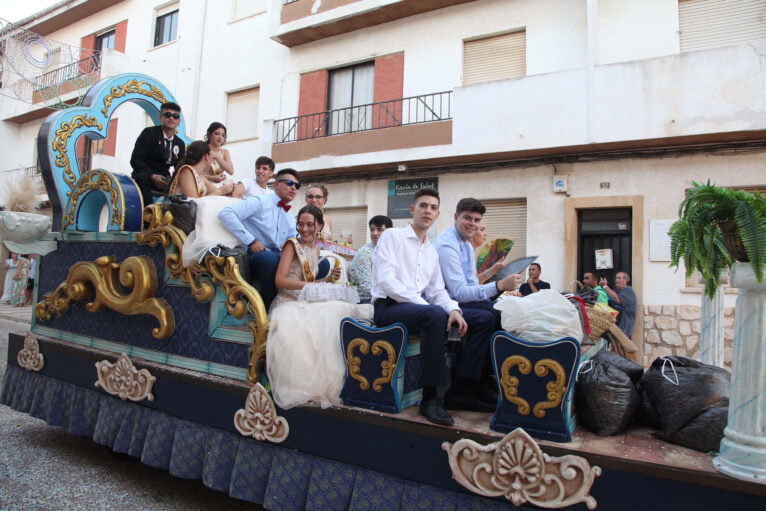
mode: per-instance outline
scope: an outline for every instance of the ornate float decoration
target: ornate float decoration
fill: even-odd
[[[30,332],[28,332],[24,340],[23,349],[20,350],[17,355],[17,361],[20,367],[29,371],[40,371],[44,365],[44,356],[39,350],[39,344],[35,336]]]
[[[372,355],[379,356],[385,352],[387,358],[381,362],[381,376],[375,379],[373,383],[373,388],[375,392],[381,392],[383,388],[382,385],[390,383],[396,368],[396,352],[393,346],[389,342],[382,340],[377,340],[372,345]],[[360,389],[365,390],[369,389],[369,381],[361,374],[361,358],[352,355],[357,347],[362,354],[366,354],[370,352],[370,343],[366,340],[362,338],[355,338],[348,345],[346,349],[346,357],[349,376],[359,382]]]
[[[77,262],[70,268],[66,281],[60,284],[54,292],[46,294],[41,302],[35,306],[35,315],[40,320],[49,320],[54,313],[60,316],[67,312],[71,303],[88,299],[95,293],[94,299],[86,304],[86,311],[97,312],[107,308],[126,315],[149,314],[155,317],[159,323],[159,327],[152,329],[152,335],[158,339],[166,339],[174,332],[175,324],[172,309],[165,299],[155,297],[157,286],[157,276],[152,262],[147,256],[130,256],[122,263],[116,263],[113,256],[101,256],[94,262]],[[122,286],[132,291],[126,295],[121,292]]]
[[[95,383],[95,387],[100,387],[106,392],[123,400],[140,401],[145,400],[154,401],[154,396],[151,391],[156,378],[146,369],[138,370],[126,354],[122,353],[114,364],[106,360],[95,363],[98,379]]]
[[[583,502],[590,510],[597,507],[597,500],[589,494],[595,479],[601,474],[601,467],[592,466],[582,457],[571,455],[552,457],[544,453],[533,439],[522,428],[517,428],[498,442],[484,446],[472,440],[462,439],[454,443],[444,442],[441,447],[447,452],[453,479],[474,493],[488,497],[503,496],[517,507],[528,503],[544,508],[557,509]]]
[[[286,439],[289,433],[289,426],[285,418],[277,416],[277,409],[270,395],[260,383],[256,383],[249,391],[244,408],[237,411],[234,416],[234,424],[237,430],[244,436],[252,437],[260,441],[266,440],[276,443],[280,443]]]

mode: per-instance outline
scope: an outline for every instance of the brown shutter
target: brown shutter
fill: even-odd
[[[526,34],[525,30],[479,39],[464,41],[463,85],[470,85],[484,82],[522,77],[526,75]]]
[[[687,0],[679,2],[680,48],[682,52],[715,48],[766,37],[766,2],[762,0]]]

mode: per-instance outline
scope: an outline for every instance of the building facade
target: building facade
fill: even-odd
[[[366,242],[366,220],[373,215],[390,213],[405,221],[396,206],[413,186],[436,183],[443,201],[437,232],[449,227],[457,200],[468,195],[486,202],[489,237],[513,237],[515,255],[539,255],[544,280],[561,291],[596,265],[595,250],[610,249],[614,267],[597,270],[610,278],[619,270],[629,271],[641,305],[633,338],[641,348],[645,366],[662,354],[698,355],[701,287],[695,278],[669,268],[667,228],[677,216],[678,205],[694,180],[747,189],[766,189],[766,23],[766,0],[184,0],[169,3],[149,0],[70,0],[4,28],[3,79],[0,101],[0,171],[37,167],[36,133],[51,110],[79,101],[90,83],[125,71],[155,76],[172,90],[182,106],[190,138],[201,139],[210,121],[228,125],[228,145],[238,177],[251,177],[256,157],[272,155],[278,166],[301,170],[303,182],[323,182],[330,191],[327,207],[337,227],[353,234],[356,246]],[[136,135],[149,121],[140,109],[127,106],[111,119],[106,141],[82,140],[80,155],[92,167],[130,173],[129,159]],[[730,348],[735,290],[726,290],[725,333]],[[17,61],[23,51],[35,58],[24,68]],[[17,36],[21,29],[47,42]]]

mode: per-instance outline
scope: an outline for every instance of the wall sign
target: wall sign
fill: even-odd
[[[433,188],[438,190],[438,177],[430,177],[424,178],[393,180],[389,180],[388,193],[388,207],[387,216],[393,219],[402,218],[412,218],[408,208],[412,202],[412,196],[419,190],[423,188]]]

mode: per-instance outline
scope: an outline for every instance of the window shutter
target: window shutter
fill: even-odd
[[[226,126],[227,130],[227,139],[230,141],[256,138],[258,133],[259,86],[241,91],[228,93]]]
[[[715,48],[766,37],[766,3],[762,0],[687,0],[679,2],[680,47],[682,52]]]
[[[510,258],[515,259],[526,256],[526,242],[527,212],[526,199],[508,199],[504,200],[481,200],[487,211],[483,217],[487,228],[488,240],[496,238],[506,238],[515,239]]]
[[[463,85],[470,85],[490,81],[522,77],[526,75],[526,30],[522,30],[506,34],[468,41],[464,41]]]
[[[356,250],[367,242],[367,232],[368,228],[366,207],[353,207],[351,208],[325,208],[324,211],[332,218],[332,233],[335,240],[341,240],[341,236],[345,229],[353,235],[353,240],[352,247]]]

